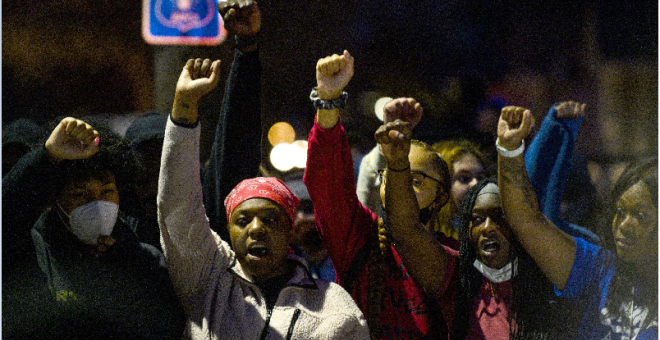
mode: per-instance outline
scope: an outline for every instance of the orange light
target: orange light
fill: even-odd
[[[295,138],[295,132],[292,126],[285,122],[279,122],[272,125],[268,133],[268,139],[271,145],[275,146],[279,144],[284,143],[290,144],[294,142]]]

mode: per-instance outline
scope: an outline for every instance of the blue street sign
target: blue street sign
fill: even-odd
[[[227,35],[217,9],[216,0],[143,0],[143,12],[142,33],[145,40],[148,44],[169,45],[219,45]]]

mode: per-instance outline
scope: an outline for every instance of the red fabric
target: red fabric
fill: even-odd
[[[293,194],[283,182],[276,178],[268,177],[258,177],[241,181],[229,194],[224,202],[228,222],[233,210],[241,203],[250,198],[264,198],[272,200],[284,208],[292,223],[296,218],[296,209],[300,200],[295,194]]]
[[[468,333],[466,339],[471,340],[509,340],[509,328],[508,315],[511,298],[511,281],[499,283],[492,283],[492,292],[488,280],[482,277],[483,282],[473,306],[473,312],[471,313]],[[451,271],[448,264],[447,272],[443,286],[436,295],[436,299],[441,307],[449,328],[451,330],[454,314],[455,299],[457,295],[458,283],[458,276],[457,267],[459,259],[459,252],[452,250],[448,250],[448,263],[453,263],[454,267]]]
[[[437,240],[443,245],[455,250],[459,250],[460,245],[458,240],[454,238],[446,236],[444,233],[440,232],[435,232],[434,235],[436,240]]]
[[[470,326],[467,339],[509,340],[509,325],[508,318],[509,306],[511,298],[511,282],[492,283],[492,291],[488,280],[485,279],[473,307],[474,313],[471,315]]]
[[[332,129],[322,130],[316,123],[310,133],[308,141],[308,160],[304,180],[315,207],[317,228],[335,268],[338,283],[344,284],[344,278],[360,248],[366,243],[370,234],[377,230],[377,216],[367,208],[361,205],[357,198],[352,158],[345,131],[340,123]],[[436,300],[429,296],[412,280],[395,249],[391,247],[396,265],[387,269],[384,282],[382,308],[380,316],[382,339],[447,339],[447,332],[440,309]],[[359,270],[351,295],[367,318],[369,265],[368,263]],[[450,259],[447,270],[454,271],[455,263]]]

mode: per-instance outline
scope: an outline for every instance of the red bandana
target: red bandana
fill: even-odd
[[[244,180],[237,185],[229,194],[225,199],[224,204],[226,209],[227,221],[230,221],[230,216],[234,209],[241,203],[248,199],[255,198],[264,198],[272,200],[284,208],[292,223],[296,217],[296,209],[300,199],[294,194],[290,190],[283,182],[276,178],[270,177],[258,177]]]

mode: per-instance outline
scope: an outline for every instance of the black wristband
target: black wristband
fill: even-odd
[[[257,43],[258,39],[259,33],[256,34],[250,37],[242,38],[237,35],[234,36],[235,43],[237,48],[242,49],[242,48],[250,46]]]
[[[346,105],[348,94],[346,91],[342,91],[340,97],[330,100],[323,100],[319,98],[318,92],[318,88],[314,87],[311,92],[309,99],[313,102],[314,108],[318,110],[321,109],[326,110],[343,109]]]
[[[199,119],[198,119],[193,123],[188,123],[180,122],[174,119],[173,118],[171,114],[170,112],[169,119],[176,125],[181,127],[190,128],[196,128],[199,123]]]
[[[395,172],[403,172],[410,169],[410,162],[407,167],[403,169],[396,169],[390,168],[388,165],[387,169],[390,171]]]

